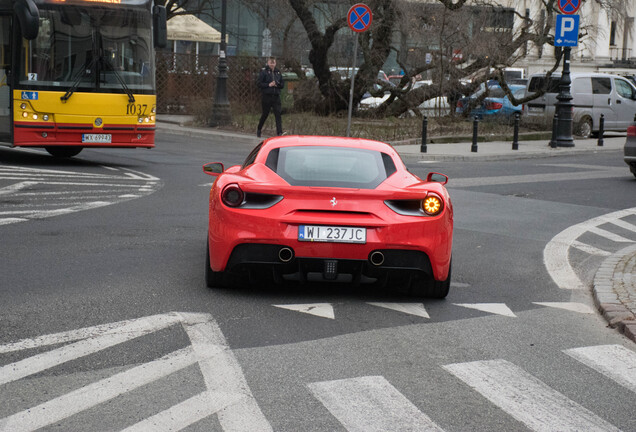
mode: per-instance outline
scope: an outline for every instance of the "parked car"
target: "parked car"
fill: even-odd
[[[627,128],[627,136],[625,145],[624,150],[624,159],[630,168],[631,173],[636,177],[636,119],[635,117],[633,124]]]
[[[487,119],[502,118],[508,120],[514,118],[514,113],[522,113],[522,105],[514,106],[504,91],[499,84],[492,83],[488,83],[488,96],[484,98],[480,105],[476,106],[470,111],[470,115],[479,117],[481,119]],[[486,91],[486,84],[482,84],[478,90],[470,96],[459,99],[456,106],[456,113],[463,113],[469,107],[471,102],[482,96]],[[508,85],[515,98],[519,99],[524,97],[525,91],[525,87],[521,85]]]
[[[220,161],[203,165],[204,172],[216,178],[210,191],[205,279],[208,287],[220,287],[228,284],[232,276],[243,276],[251,280],[281,282],[287,280],[354,283],[397,283],[409,286],[413,292],[436,298],[445,298],[450,287],[453,226],[453,207],[445,186],[448,177],[430,172],[424,181],[408,171],[397,152],[388,144],[370,140],[353,138],[305,136],[273,137],[259,144],[248,156],[244,163],[225,169]]]
[[[621,76],[601,73],[571,73],[571,89],[573,108],[574,133],[582,137],[587,138],[598,134],[601,113],[604,115],[604,131],[626,131],[636,114],[636,87],[627,79]],[[524,113],[524,119],[529,122],[544,123],[550,124],[554,115],[561,75],[553,74],[547,84],[548,91],[542,96],[527,103]],[[527,89],[527,94],[535,93],[544,86],[546,81],[545,74],[536,74],[531,76]]]

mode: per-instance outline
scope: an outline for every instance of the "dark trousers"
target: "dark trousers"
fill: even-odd
[[[262,101],[262,115],[259,122],[257,130],[260,132],[271,110],[273,111],[275,118],[277,133],[277,135],[281,135],[283,131],[282,131],[281,108],[281,104],[280,95],[274,94],[263,94]]]

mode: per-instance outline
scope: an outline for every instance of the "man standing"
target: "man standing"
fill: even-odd
[[[273,110],[276,123],[277,135],[282,135],[281,105],[280,92],[284,85],[282,74],[276,67],[276,61],[275,57],[269,57],[267,64],[260,72],[257,83],[262,93],[262,115],[259,122],[257,130],[257,137],[261,137],[262,128],[271,110]]]

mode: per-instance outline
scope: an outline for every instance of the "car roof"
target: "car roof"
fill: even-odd
[[[291,135],[270,138],[264,141],[260,153],[261,155],[269,153],[269,151],[275,148],[305,146],[317,146],[344,147],[359,148],[381,152],[391,155],[394,159],[399,157],[397,153],[392,146],[386,143],[369,139],[326,136]]]

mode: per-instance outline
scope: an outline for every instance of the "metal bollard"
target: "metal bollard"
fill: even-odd
[[[512,150],[518,150],[519,148],[519,131],[520,117],[520,113],[516,111],[515,115],[514,124],[514,130],[512,146]]]
[[[422,128],[422,136],[421,147],[420,149],[421,153],[427,153],[427,143],[426,145],[427,139],[427,127],[428,121],[426,116],[423,117]]]
[[[478,151],[478,146],[477,142],[478,138],[478,126],[479,120],[477,116],[474,117],[473,126],[473,138],[471,148],[471,152],[477,153]]]
[[[557,114],[556,112],[553,118],[552,133],[552,137],[549,145],[550,145],[551,148],[557,148],[556,136],[557,134],[558,112]]]
[[[604,114],[601,114],[600,118],[599,127],[598,137],[597,146],[602,146],[604,145],[604,141],[603,137],[604,133],[604,122],[605,122],[604,118]]]

